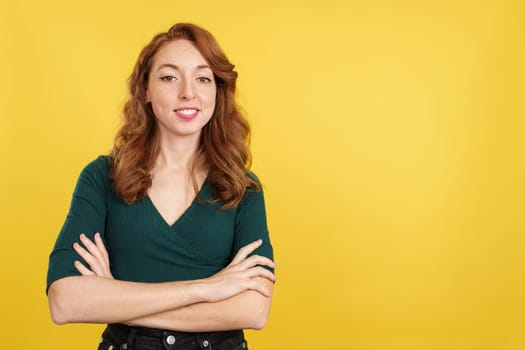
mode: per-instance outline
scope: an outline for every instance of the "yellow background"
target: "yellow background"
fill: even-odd
[[[524,168],[524,7],[520,1],[385,1],[134,1],[53,1],[3,0],[0,4],[0,150],[2,246],[1,251],[1,348],[95,349],[102,327],[98,325],[55,326],[49,318],[44,290],[48,255],[67,212],[75,181],[83,165],[110,149],[126,93],[126,81],[141,48],[156,34],[178,21],[192,21],[212,31],[240,72],[238,98],[253,126],[254,169],[265,184],[270,227],[279,273],[270,321],[262,332],[248,332],[251,349],[525,349]]]

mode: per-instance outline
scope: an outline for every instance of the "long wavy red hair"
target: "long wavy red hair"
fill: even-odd
[[[207,181],[213,186],[216,201],[223,202],[222,210],[238,206],[248,188],[259,189],[259,184],[248,173],[251,157],[248,145],[250,133],[249,125],[239,110],[235,102],[235,93],[237,74],[215,39],[207,30],[193,24],[179,23],[171,27],[167,32],[158,34],[152,40],[141,52],[129,80],[129,96],[124,106],[124,124],[115,136],[114,145],[110,154],[111,167],[110,176],[114,183],[114,187],[118,196],[128,203],[136,202],[145,196],[152,183],[151,171],[160,151],[156,119],[150,104],[146,104],[146,90],[150,71],[154,56],[161,47],[175,40],[184,39],[192,42],[208,63],[214,73],[217,90],[215,110],[210,120],[203,128],[201,132],[199,148],[194,164],[201,164],[208,172]],[[194,173],[191,178],[196,189],[196,183]]]

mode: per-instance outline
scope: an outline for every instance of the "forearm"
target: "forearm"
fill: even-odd
[[[140,321],[144,325],[155,323],[175,323],[174,327],[167,326],[158,328],[179,329],[220,327],[222,329],[259,328],[261,315],[267,317],[271,292],[275,275],[259,265],[275,268],[275,264],[269,259],[255,255],[249,258],[246,257],[261,244],[260,240],[241,248],[229,265],[218,273],[205,279],[189,281],[154,283],[139,283],[114,280],[109,268],[109,258],[99,235],[95,235],[95,243],[81,234],[80,238],[86,249],[75,243],[73,248],[89,265],[90,269],[77,261],[73,262],[81,275],[62,278],[52,283],[48,291],[49,306],[52,318],[57,324],[80,322],[103,323],[122,323],[131,320]],[[228,314],[239,309],[244,310],[236,316]],[[195,310],[187,307],[201,303]],[[205,319],[204,324],[197,320],[201,316]],[[187,319],[187,323],[178,324],[178,321]],[[224,304],[217,303],[221,301],[229,301]]]
[[[200,302],[206,301],[200,292],[199,282],[140,283],[120,281],[96,276],[74,276],[60,279],[54,282],[50,287],[48,293],[49,306],[53,320],[59,324],[79,322],[102,323],[122,322],[129,319],[138,318],[155,313],[161,313],[173,309],[179,308]]]
[[[217,331],[239,329],[260,329],[264,327],[267,321],[271,304],[271,297],[266,297],[255,291],[247,291],[230,298],[222,301],[210,303],[208,302],[201,302],[164,312],[153,314],[143,317],[130,320],[124,323],[129,325],[191,332],[196,332]],[[263,278],[259,278],[260,282],[264,284],[270,290],[272,290],[273,283]]]

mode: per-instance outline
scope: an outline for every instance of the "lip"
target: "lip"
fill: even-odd
[[[195,107],[182,107],[173,110],[179,118],[186,120],[190,120],[195,118],[199,113],[200,111],[201,110]]]

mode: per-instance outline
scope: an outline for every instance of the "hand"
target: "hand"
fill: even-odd
[[[204,280],[210,288],[208,296],[210,302],[223,300],[248,290],[256,291],[266,297],[271,297],[271,292],[264,284],[258,281],[256,277],[262,277],[274,282],[278,279],[272,272],[258,265],[267,266],[272,268],[276,267],[275,263],[266,257],[255,255],[248,257],[248,255],[258,248],[262,244],[262,240],[258,240],[241,248],[237,253],[229,265],[214,275]]]
[[[110,271],[109,256],[99,233],[96,233],[94,237],[94,242],[83,234],[80,235],[80,241],[82,242],[83,246],[76,242],[72,245],[74,249],[84,260],[89,265],[89,269],[77,260],[74,263],[75,268],[84,276],[99,276],[114,279]]]

